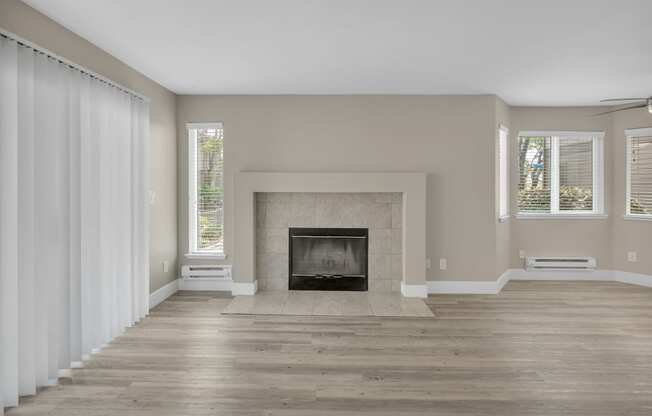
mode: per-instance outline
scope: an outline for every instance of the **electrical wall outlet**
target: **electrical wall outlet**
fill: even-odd
[[[447,259],[443,258],[442,257],[439,261],[439,266],[440,270],[446,270],[447,268]]]
[[[169,270],[169,261],[166,260],[162,262],[163,270],[164,273],[167,273]]]
[[[525,250],[521,250],[523,249],[519,250],[519,258],[521,259],[525,259],[526,255]]]
[[[426,267],[427,269],[431,269],[431,260],[432,259],[428,258],[426,260]]]
[[[630,262],[637,262],[637,252],[633,251],[631,251],[627,253],[627,260]]]

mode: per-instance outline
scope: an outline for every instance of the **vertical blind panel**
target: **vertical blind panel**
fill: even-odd
[[[560,211],[593,211],[593,138],[566,138],[559,141],[559,207]]]
[[[81,343],[81,236],[80,210],[81,206],[80,195],[81,172],[80,167],[81,125],[80,110],[81,74],[73,71],[68,79],[69,97],[69,150],[68,154],[69,160],[69,196],[68,203],[70,220],[69,225],[69,335],[69,358],[71,362],[82,362]]]
[[[18,313],[19,321],[19,342],[22,352],[19,356],[19,395],[32,395],[36,393],[36,375],[34,361],[36,341],[36,335],[33,330],[35,323],[35,310],[30,304],[31,300],[36,292],[35,255],[35,226],[33,221],[35,209],[35,196],[33,191],[35,178],[34,153],[35,140],[34,117],[34,54],[29,50],[22,48],[18,48],[18,65],[24,69],[18,73],[18,89],[22,92],[18,97],[18,153],[22,155],[18,172],[18,189],[29,190],[18,194],[18,202],[18,226],[21,231],[18,237],[18,275],[19,309]]]
[[[551,185],[550,181],[551,157],[551,137],[519,137],[519,183],[518,206],[520,212],[535,213],[546,213],[551,211]]]
[[[223,252],[223,129],[216,125],[216,127],[196,129],[196,136],[194,166],[195,170],[196,212],[195,248],[197,252]]]
[[[18,341],[18,323],[15,318],[18,312],[18,299],[16,295],[18,288],[18,252],[17,247],[18,229],[17,225],[18,207],[18,129],[17,125],[18,119],[16,102],[18,98],[17,81],[17,57],[15,44],[0,38],[0,407],[18,405],[18,380],[19,376],[18,353],[20,347]]]
[[[630,214],[652,215],[652,137],[631,137],[630,172]]]

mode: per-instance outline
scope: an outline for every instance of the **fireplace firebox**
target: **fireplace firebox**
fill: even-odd
[[[368,228],[289,228],[289,290],[368,291]]]

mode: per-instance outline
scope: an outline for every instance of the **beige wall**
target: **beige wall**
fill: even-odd
[[[599,268],[608,269],[612,268],[611,239],[611,222],[614,215],[611,204],[612,179],[613,175],[613,155],[611,151],[613,140],[611,116],[594,116],[597,112],[604,111],[604,107],[543,108],[539,107],[517,107],[511,109],[511,154],[516,155],[517,150],[518,132],[526,130],[560,130],[605,131],[605,169],[605,202],[606,210],[609,215],[607,219],[512,219],[511,232],[511,267],[522,267],[523,263],[518,256],[518,250],[525,250],[526,255],[564,255],[593,256],[597,258]],[[517,212],[518,172],[518,161],[516,157],[511,157],[511,202],[512,212]]]
[[[151,187],[156,194],[156,202],[151,206],[150,243],[150,253],[151,273],[150,292],[177,278],[177,232],[176,145],[176,96],[171,92],[126,65],[112,56],[43,15],[18,0],[0,0],[0,27],[47,49],[129,88],[149,97],[151,101]],[[164,274],[162,265],[162,261],[169,261],[170,270]]]
[[[630,220],[624,220],[625,208],[625,173],[626,169],[625,142],[624,130],[629,128],[652,127],[652,116],[644,109],[619,112],[613,115],[613,136],[612,145],[610,149],[613,155],[612,205],[612,265],[614,269],[630,272],[652,275],[652,221]],[[638,262],[627,262],[627,251],[637,251]]]
[[[272,171],[351,172],[427,172],[427,209],[426,252],[433,266],[427,273],[430,280],[494,280],[497,276],[486,264],[494,264],[496,255],[495,212],[492,205],[494,189],[493,167],[497,100],[492,96],[179,96],[177,103],[179,146],[178,150],[179,172],[179,217],[179,258],[187,251],[187,142],[184,123],[218,121],[224,122],[225,142],[225,250],[228,257],[224,263],[232,264],[237,253],[233,253],[233,180],[235,172],[249,170]],[[440,272],[438,265],[441,257],[448,258],[448,270]]]

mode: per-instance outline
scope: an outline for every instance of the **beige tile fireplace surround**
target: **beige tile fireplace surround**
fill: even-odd
[[[368,264],[368,291],[373,292],[399,292],[402,273],[402,193],[273,193],[257,192],[255,200],[256,206],[256,274],[259,290],[288,290],[288,281],[289,227],[338,228],[349,228],[362,227],[369,229]]]
[[[241,172],[235,176],[235,218],[238,231],[235,240],[237,256],[234,260],[233,275],[233,295],[255,294],[257,290],[287,290],[288,244],[288,227],[369,227],[369,292],[399,292],[408,297],[427,297],[425,277],[425,231],[426,175],[422,173],[297,173],[275,172]]]

